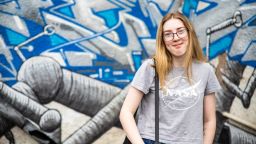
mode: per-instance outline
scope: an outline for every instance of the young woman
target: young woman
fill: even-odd
[[[161,143],[172,144],[212,144],[214,137],[216,125],[215,106],[215,93],[220,87],[219,83],[212,68],[209,64],[204,62],[203,54],[193,27],[192,25],[186,17],[179,13],[170,13],[163,18],[159,26],[157,36],[157,46],[156,53],[154,57],[156,64],[156,68],[160,82],[159,98],[160,96],[159,107],[159,138]],[[124,129],[130,141],[135,144],[153,143],[155,138],[154,130],[155,122],[155,112],[154,114],[155,106],[154,104],[155,96],[154,76],[155,78],[154,62],[151,58],[144,62],[136,73],[121,110],[120,115],[120,120]],[[137,126],[133,116],[139,105]]]

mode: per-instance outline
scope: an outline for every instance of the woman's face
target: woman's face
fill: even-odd
[[[163,28],[163,36],[164,42],[166,46],[166,47],[171,54],[175,57],[179,57],[183,56],[186,52],[188,44],[188,33],[186,28],[181,20],[177,19],[170,19],[164,23]]]

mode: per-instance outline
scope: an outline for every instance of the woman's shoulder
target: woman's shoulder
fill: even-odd
[[[142,65],[153,66],[154,66],[154,62],[153,58],[148,58],[144,60],[143,59]]]

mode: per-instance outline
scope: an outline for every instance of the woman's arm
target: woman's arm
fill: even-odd
[[[132,143],[135,144],[144,144],[144,143],[140,135],[135,121],[134,116],[133,116],[139,105],[144,94],[142,92],[131,86],[129,90],[125,100],[121,109],[121,110],[119,118],[125,132],[126,132],[127,136]]]
[[[216,127],[216,119],[215,102],[215,94],[213,93],[210,94],[204,97],[204,110],[203,108],[204,116],[204,144],[212,144],[214,139]]]

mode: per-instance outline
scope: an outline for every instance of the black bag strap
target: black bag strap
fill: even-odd
[[[155,144],[159,144],[159,79],[158,74],[156,68],[156,62],[154,58],[153,61],[154,59],[155,73]]]

